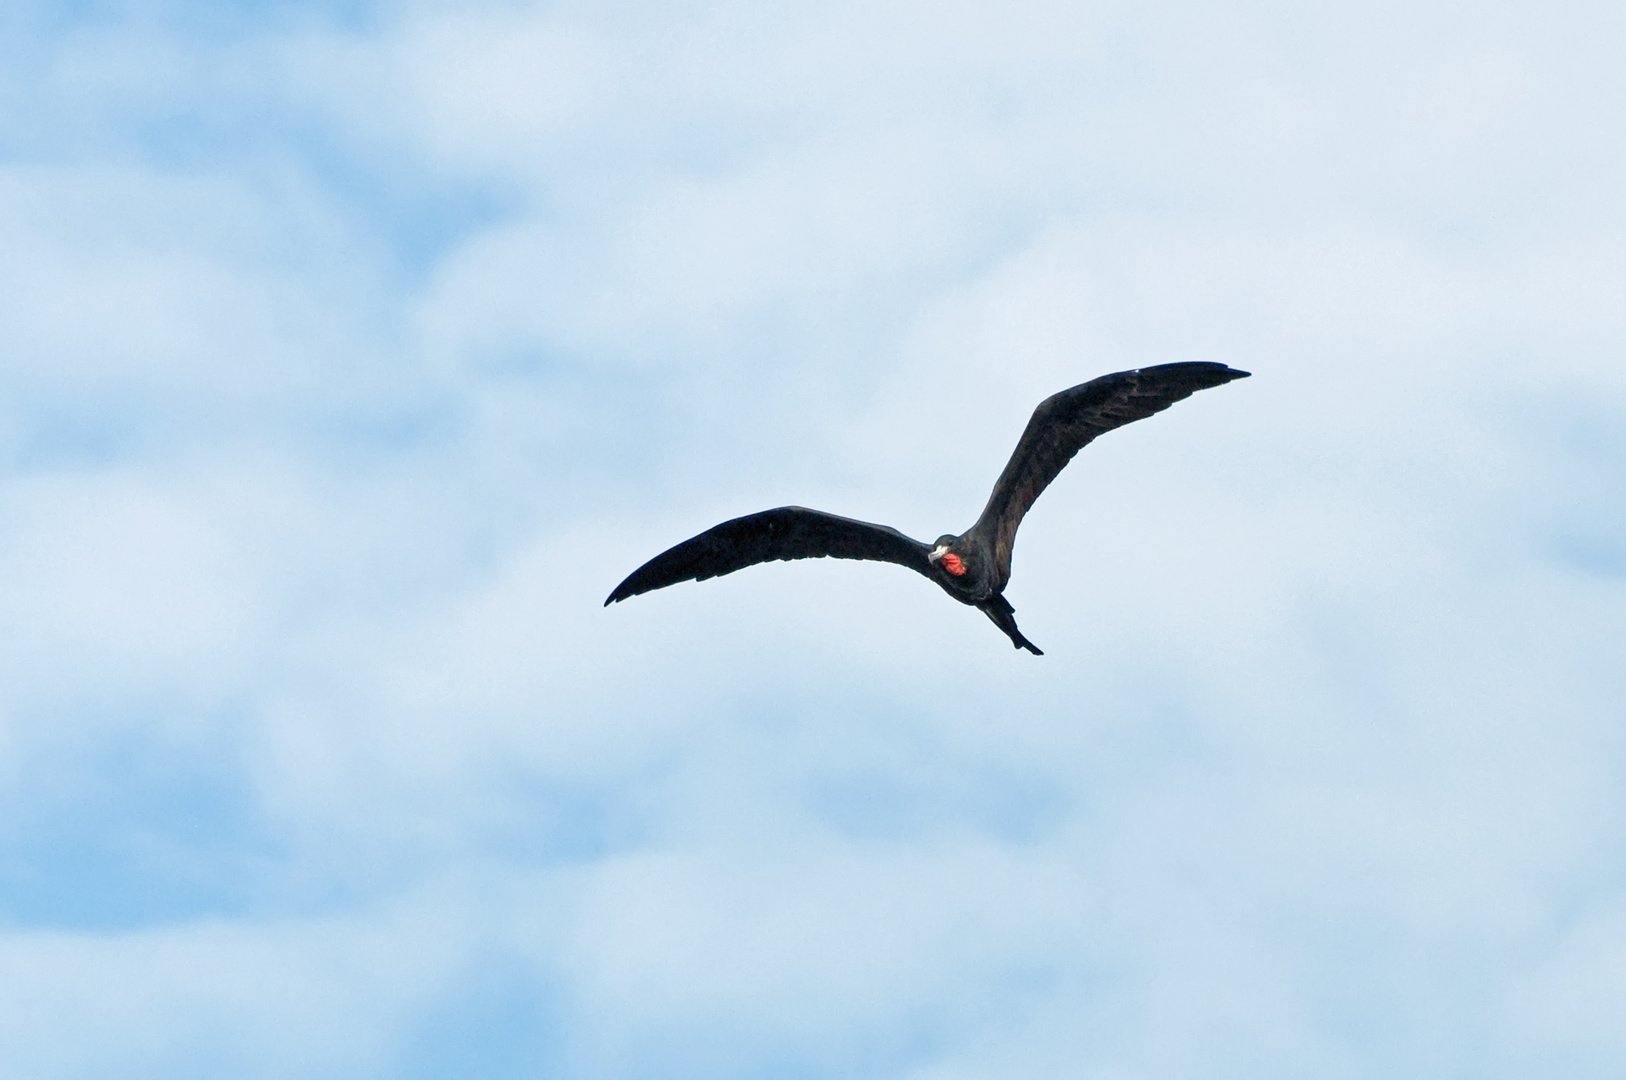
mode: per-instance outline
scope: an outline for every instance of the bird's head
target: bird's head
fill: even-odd
[[[928,556],[930,562],[956,578],[964,576],[968,570],[962,555],[955,550],[959,538],[948,533],[938,538]]]

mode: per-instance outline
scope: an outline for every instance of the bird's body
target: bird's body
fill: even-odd
[[[891,528],[790,505],[726,521],[662,553],[629,575],[608,597],[607,604],[686,580],[704,580],[762,562],[822,557],[885,561],[903,565],[933,580],[957,601],[980,608],[1018,647],[1039,655],[1043,653],[1019,632],[1003,591],[1010,577],[1011,554],[1018,525],[1037,497],[1079,450],[1101,433],[1153,414],[1198,391],[1249,375],[1221,364],[1193,362],[1163,365],[1106,375],[1058,393],[1039,404],[993,489],[982,516],[962,535],[946,534],[929,546]]]

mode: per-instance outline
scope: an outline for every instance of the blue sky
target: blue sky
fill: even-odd
[[[16,1077],[1151,1078],[1617,1077],[1626,1047],[1626,223],[1624,18],[1617,5],[939,4],[319,4],[11,3],[0,17],[0,1072]],[[1092,444],[1029,514],[1007,592],[1040,659],[893,566],[781,564],[600,608],[604,595],[645,558],[729,516],[797,502],[931,536],[968,526],[1037,400],[1109,370],[1201,358],[1256,373]]]

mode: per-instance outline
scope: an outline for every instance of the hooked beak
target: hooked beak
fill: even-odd
[[[948,550],[948,545],[939,545],[928,554],[928,561],[932,563],[938,562]]]

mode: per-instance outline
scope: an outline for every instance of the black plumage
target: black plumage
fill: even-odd
[[[882,561],[903,565],[933,580],[958,601],[980,608],[1020,648],[1043,654],[1017,630],[1012,607],[1002,594],[1009,578],[1016,529],[1036,499],[1080,449],[1102,433],[1160,411],[1202,389],[1217,386],[1249,374],[1217,363],[1192,362],[1162,365],[1106,375],[1055,394],[1038,405],[977,522],[961,536],[946,534],[929,546],[891,528],[800,507],[781,507],[726,521],[656,556],[615,587],[605,604],[688,580],[706,580],[761,562],[821,557]]]

